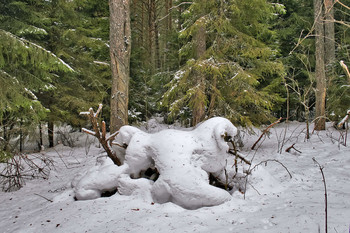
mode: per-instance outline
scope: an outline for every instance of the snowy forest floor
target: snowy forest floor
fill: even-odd
[[[305,124],[292,122],[277,125],[271,130],[271,134],[260,142],[256,150],[250,149],[262,132],[256,129],[254,135],[242,132],[244,147],[241,151],[249,161],[253,158],[255,164],[265,160],[279,160],[291,173],[292,179],[284,167],[278,163],[271,161],[258,166],[253,172],[249,180],[245,196],[238,191],[233,193],[231,201],[215,207],[206,207],[195,210],[184,209],[172,203],[158,204],[141,194],[129,196],[123,196],[118,194],[93,200],[81,201],[74,201],[74,194],[70,184],[74,177],[95,165],[97,157],[105,155],[103,149],[96,146],[96,141],[91,147],[83,146],[88,135],[79,135],[81,146],[72,148],[62,145],[40,152],[53,159],[54,163],[48,180],[36,179],[28,180],[23,188],[14,192],[0,192],[0,232],[138,232],[250,232],[324,232],[325,215],[324,188],[319,167],[314,164],[313,157],[323,166],[327,184],[328,198],[328,232],[349,232],[350,218],[350,141],[347,147],[339,143],[339,133],[329,124],[326,131],[311,134],[311,140],[305,140]],[[290,154],[284,151],[295,142],[295,146],[302,154],[292,149]],[[285,143],[282,141],[286,129]]]

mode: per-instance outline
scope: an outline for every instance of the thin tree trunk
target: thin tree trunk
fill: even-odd
[[[193,110],[193,124],[194,126],[203,120],[205,116],[205,98],[206,100],[205,91],[205,77],[202,71],[198,70],[194,75],[198,77],[195,78],[197,79],[198,87],[199,88],[197,94],[194,98],[197,98],[194,105]],[[195,58],[199,61],[204,54],[206,50],[206,28],[204,24],[201,25],[199,25],[198,30],[195,34],[194,37],[194,41],[196,46],[195,51]]]
[[[148,21],[148,35],[149,45],[148,47],[149,51],[149,55],[151,71],[152,75],[154,73],[156,64],[155,45],[155,21],[155,11],[156,9],[155,4],[155,0],[149,0],[149,4]]]
[[[110,52],[111,62],[112,78],[111,101],[111,113],[110,132],[113,133],[118,130],[122,126],[128,123],[128,100],[129,78],[130,57],[131,47],[130,13],[130,0],[109,0],[110,14]]]
[[[20,133],[19,131],[20,136],[19,140],[20,148],[20,152],[23,152],[23,148],[24,150],[23,145],[23,131],[22,127],[23,123],[23,119],[21,119],[20,122]]]
[[[325,63],[324,59],[325,55],[324,46],[324,27],[322,19],[323,13],[322,0],[314,0],[314,8],[315,30],[316,37],[315,40],[315,44],[316,50],[315,54],[316,60],[315,76],[316,82],[316,111],[315,130],[325,130],[325,118],[326,84],[325,67]]]
[[[43,140],[42,127],[41,122],[39,122],[39,143],[38,148],[39,146],[39,151],[43,150],[42,149],[43,144]]]
[[[334,61],[335,63],[335,40],[334,19],[334,12],[333,7],[334,3],[333,0],[324,0],[325,12],[325,24],[324,22],[325,30],[325,62],[327,69],[327,71],[331,71],[331,66],[330,66]]]
[[[54,122],[50,120],[48,122],[48,132],[49,146],[51,149],[54,145]]]
[[[160,48],[158,32],[158,23],[156,23],[154,24],[154,28],[155,34],[154,32],[155,39],[154,37],[155,43],[155,54],[156,64],[156,68],[159,69],[161,68],[160,55]],[[155,19],[154,19],[155,21],[157,20]]]

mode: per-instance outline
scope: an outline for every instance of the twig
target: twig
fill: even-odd
[[[258,166],[264,163],[271,162],[276,162],[280,164],[288,173],[290,177],[291,180],[292,178],[292,176],[287,167],[281,162],[275,159],[269,159],[267,160],[261,161],[261,162],[257,164],[251,169],[249,170],[251,171],[253,170]]]
[[[36,193],[33,194],[36,195],[52,203],[53,201],[43,196]]]
[[[325,197],[325,233],[329,232],[328,231],[328,218],[327,214],[328,216],[327,205],[327,189],[326,182],[323,170],[324,167],[319,164],[314,157],[312,158],[315,164],[319,167],[323,180],[325,195],[324,193]]]
[[[170,13],[169,13],[157,21],[159,22],[163,20],[169,16],[170,15],[172,10],[181,6],[181,5],[188,4],[193,4],[193,2],[181,2],[181,3],[177,5],[170,8],[169,7],[169,11]]]
[[[285,150],[285,151],[289,153],[291,149],[293,149],[300,153],[302,153],[302,152],[298,150],[294,147],[295,143],[294,143],[289,147]]]
[[[235,152],[234,150],[230,149],[229,152],[230,154],[234,155],[240,159],[244,162],[249,165],[251,165],[251,162],[244,158],[242,154],[237,151]]]
[[[338,3],[349,10],[350,10],[350,7],[344,4],[338,0],[336,0],[335,3]]]
[[[281,123],[279,122],[283,119],[282,118],[281,116],[278,120],[271,124],[266,128],[258,139],[251,148],[253,151],[255,147],[262,138],[270,129],[270,128],[279,123]]]

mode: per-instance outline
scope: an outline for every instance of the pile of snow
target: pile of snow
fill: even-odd
[[[115,140],[115,148],[120,156],[120,160],[124,162],[123,166],[117,167],[112,164],[103,165],[88,172],[77,182],[72,183],[78,200],[99,198],[104,191],[111,191],[117,187],[119,194],[132,194],[132,190],[150,190],[153,201],[159,203],[172,202],[189,209],[194,209],[206,206],[212,206],[221,204],[231,199],[231,195],[226,191],[209,184],[209,173],[214,174],[218,177],[222,177],[227,163],[229,146],[224,137],[233,138],[237,133],[237,129],[226,118],[216,117],[204,122],[191,131],[184,131],[171,129],[163,130],[157,133],[149,134],[131,126],[123,126]],[[159,177],[155,182],[139,177],[141,172],[153,167],[159,172]],[[140,178],[135,181],[129,177]],[[128,145],[125,150],[122,145]]]

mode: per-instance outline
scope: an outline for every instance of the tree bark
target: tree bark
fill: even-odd
[[[316,111],[315,130],[325,130],[325,123],[326,89],[326,81],[325,68],[325,64],[324,57],[325,59],[324,42],[324,26],[322,18],[323,14],[322,0],[314,0],[314,9],[315,31],[315,50],[316,64],[315,71],[316,89],[315,93],[316,99]]]
[[[54,122],[50,120],[48,122],[48,132],[49,146],[50,148],[54,147]]]
[[[112,76],[111,103],[111,109],[110,132],[113,133],[119,129],[122,126],[128,123],[128,97],[130,66],[131,40],[130,17],[130,0],[109,0],[110,14],[110,52]]]
[[[333,8],[334,2],[333,0],[324,0],[325,12],[325,21],[324,25],[325,31],[325,64],[327,68],[327,71],[332,72],[331,65],[334,61],[335,63],[335,40],[334,19],[334,12]]]
[[[198,98],[195,102],[194,106],[193,107],[193,123],[192,121],[193,126],[194,126],[203,120],[205,116],[205,86],[206,88],[205,81],[205,77],[202,71],[198,70],[197,70],[195,74],[197,80],[198,86],[198,90],[197,95],[193,98]],[[199,24],[198,30],[195,34],[194,37],[194,41],[196,46],[195,51],[195,58],[196,60],[200,60],[203,55],[205,54],[206,50],[206,28],[204,24],[200,25]]]

